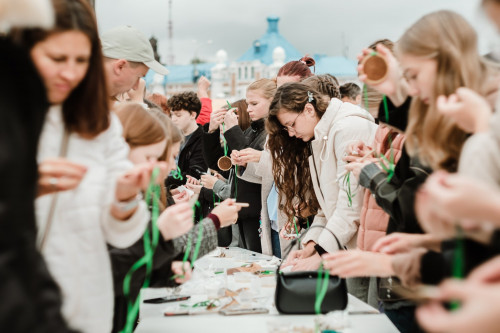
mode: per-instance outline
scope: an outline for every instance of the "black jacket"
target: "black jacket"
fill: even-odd
[[[197,129],[191,136],[188,141],[179,154],[178,165],[182,174],[182,180],[177,180],[170,176],[167,178],[166,183],[169,187],[170,185],[179,186],[186,183],[186,175],[189,175],[195,178],[199,179],[202,172],[207,172],[207,167],[203,155],[203,143],[202,145],[203,128],[199,124]]]
[[[425,181],[428,176],[433,170],[421,164],[417,158],[411,158],[407,153],[405,147],[403,147],[401,156],[395,167],[395,172],[393,177],[390,182],[385,181],[387,175],[379,170],[375,165],[369,165],[364,168],[360,179],[360,183],[374,193],[377,203],[390,217],[387,229],[387,233],[397,232],[414,233],[424,233],[418,223],[414,209],[415,195],[418,189]],[[379,111],[379,120],[403,132],[405,131],[408,119],[408,114],[412,98],[408,98],[402,106],[396,108],[388,98],[389,119],[386,119],[385,111],[382,102]],[[369,184],[366,178],[370,178]]]
[[[231,150],[241,150],[247,148],[252,148],[258,150],[263,150],[267,134],[265,130],[265,119],[261,119],[251,123],[251,126],[243,132],[238,125],[226,131],[225,136],[228,145]],[[231,197],[236,199],[240,202],[245,202],[251,205],[247,208],[242,208],[239,214],[239,219],[250,217],[259,217],[261,212],[261,184],[257,184],[246,181],[234,176],[235,181],[232,185],[231,190]],[[244,168],[239,167],[238,173],[241,174]]]
[[[142,236],[134,245],[124,249],[119,249],[108,245],[112,266],[115,296],[113,327],[113,332],[119,332],[124,326],[126,322],[127,310],[127,299],[124,294],[123,289],[123,282],[126,275],[135,262],[144,256],[144,244]],[[173,275],[171,269],[171,263],[179,255],[174,249],[172,241],[164,241],[160,234],[160,239],[153,257],[153,267],[149,287],[164,287],[175,286],[176,283],[170,279]],[[132,302],[138,297],[140,290],[143,286],[146,274],[146,267],[144,266],[135,272],[131,279],[130,290],[130,298]],[[151,221],[148,227],[151,236]]]
[[[387,232],[423,233],[416,217],[414,206],[416,192],[433,170],[420,164],[417,158],[410,158],[404,148],[395,169],[395,175],[389,184],[383,180],[387,176],[378,174],[370,181],[370,190],[375,194],[377,202],[390,216]],[[420,272],[423,283],[432,284],[437,284],[447,277],[452,277],[455,248],[457,244],[455,240],[442,242],[441,252],[428,251],[421,259]],[[487,260],[500,253],[500,231],[494,233],[491,245],[484,245],[468,239],[464,240],[464,268],[466,276],[473,269]],[[406,129],[411,98],[408,98],[403,105],[397,108],[388,100],[389,121],[386,118],[382,103],[379,110],[380,121],[388,124],[402,131]]]
[[[0,286],[0,332],[60,333],[73,331],[69,330],[60,313],[61,297],[59,290],[49,273],[42,257],[36,248],[36,230],[34,206],[38,173],[36,158],[38,142],[48,105],[45,89],[29,57],[29,52],[14,45],[9,41],[0,37],[0,118]]]

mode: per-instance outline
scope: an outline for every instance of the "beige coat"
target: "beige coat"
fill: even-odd
[[[346,103],[334,98],[330,103],[327,110],[314,130],[315,138],[311,143],[313,155],[308,159],[314,188],[320,207],[312,225],[325,226],[330,231],[319,228],[311,228],[302,241],[304,245],[309,241],[313,240],[329,253],[338,250],[338,246],[331,232],[335,234],[343,246],[351,248],[356,248],[356,234],[358,230],[360,214],[363,201],[364,190],[359,186],[354,176],[350,176],[351,190],[354,195],[351,208],[348,204],[348,196],[341,180],[337,182],[337,178],[344,172],[346,163],[342,159],[349,144],[362,140],[368,145],[373,142],[377,127],[371,115],[363,109],[350,103]]]
[[[458,171],[459,173],[495,186],[500,186],[500,114],[498,112],[493,115],[490,125],[490,130],[487,132],[475,134],[468,139],[463,146],[460,158]]]

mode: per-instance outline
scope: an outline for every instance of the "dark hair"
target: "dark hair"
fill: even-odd
[[[13,37],[18,40],[25,46],[30,49],[54,34],[69,31],[76,31],[81,32],[87,36],[91,43],[91,55],[87,72],[84,78],[63,103],[62,107],[65,126],[70,132],[75,132],[87,137],[94,137],[108,128],[110,123],[109,106],[109,99],[106,86],[101,47],[95,15],[92,9],[86,0],[52,0],[55,13],[55,24],[53,29],[47,30],[38,28],[13,31]]]
[[[339,85],[338,81],[334,75],[328,74],[323,74],[319,75],[315,75],[305,79],[301,82],[313,88],[323,95],[329,98],[329,99],[334,98],[341,98],[341,94],[339,91]]]
[[[273,162],[273,171],[274,179],[281,201],[284,197],[284,211],[289,219],[293,218],[295,209],[294,204],[296,199],[299,203],[299,211],[308,207],[313,215],[317,212],[319,205],[313,188],[308,159],[311,153],[308,143],[294,137],[290,137],[276,117],[281,111],[301,113],[308,102],[312,104],[318,117],[322,117],[328,107],[328,103],[317,90],[303,83],[286,83],[278,89],[271,103],[269,115],[266,124],[266,129],[268,133],[268,146]],[[309,102],[308,92],[312,94],[313,100]]]
[[[232,107],[237,108],[238,112],[237,111],[238,117],[238,125],[241,129],[243,131],[250,127],[251,121],[247,110],[248,106],[245,99],[241,99],[232,103],[231,104]]]
[[[312,57],[305,56],[298,61],[291,61],[282,66],[279,70],[277,76],[298,76],[302,79],[309,77],[313,75],[309,67],[315,66],[315,61]]]
[[[168,100],[167,105],[170,109],[171,112],[175,111],[184,110],[191,112],[195,112],[198,117],[201,110],[201,102],[196,93],[194,92],[183,92],[173,96]]]
[[[355,100],[357,96],[361,95],[361,89],[357,84],[351,82],[347,83],[346,83],[341,86],[340,87],[340,93],[342,97],[347,97],[353,100]]]

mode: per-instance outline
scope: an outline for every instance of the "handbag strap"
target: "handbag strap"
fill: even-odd
[[[58,192],[53,194],[50,206],[49,213],[47,217],[47,221],[44,228],[41,239],[39,243],[39,249],[41,252],[44,248],[52,225],[58,198]],[[65,127],[62,140],[60,148],[59,157],[63,157],[63,158],[67,156],[69,142],[69,138],[70,134],[69,132]]]

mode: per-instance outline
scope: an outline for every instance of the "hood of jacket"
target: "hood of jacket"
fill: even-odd
[[[312,141],[321,140],[330,132],[335,123],[347,117],[356,116],[364,118],[374,123],[374,118],[367,111],[356,105],[347,102],[343,102],[336,98],[332,98],[327,109],[322,117],[316,126],[314,130],[315,139]]]

